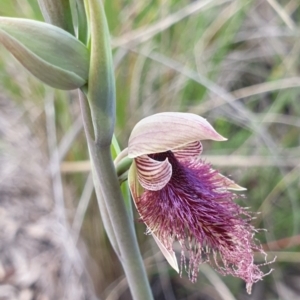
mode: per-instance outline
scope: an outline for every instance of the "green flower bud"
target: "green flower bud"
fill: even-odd
[[[25,19],[20,19],[4,17],[0,17],[0,41],[20,62],[26,69],[43,82],[52,87],[65,90],[69,90],[78,88],[86,84],[89,71],[89,52],[85,45],[80,42],[73,36],[67,32],[55,26],[41,22]]]

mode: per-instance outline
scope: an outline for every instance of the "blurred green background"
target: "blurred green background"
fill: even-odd
[[[220,276],[207,265],[201,266],[197,284],[189,283],[184,271],[182,279],[169,267],[150,237],[144,234],[145,226],[138,221],[138,215],[134,212],[135,223],[140,246],[151,283],[155,299],[227,299],[300,299],[300,191],[299,172],[300,144],[300,0],[203,0],[199,1],[175,0],[120,1],[106,0],[105,7],[112,37],[117,92],[117,121],[115,133],[122,148],[126,147],[129,134],[134,125],[142,118],[156,112],[169,111],[193,112],[206,118],[224,136],[228,138],[227,142],[204,142],[204,157],[223,173],[229,175],[241,185],[247,188],[246,198],[239,201],[241,205],[249,207],[254,212],[261,212],[253,222],[257,228],[266,228],[257,235],[271,260],[277,255],[276,263],[262,268],[267,272],[271,268],[275,269],[271,274],[255,285],[251,296],[246,295],[244,282],[236,278]],[[88,155],[80,117],[80,110],[76,91],[69,92],[55,91],[43,85],[33,77],[0,45],[0,95],[13,101],[22,113],[22,117],[40,141],[41,148],[50,161],[56,154],[54,149],[58,149],[62,178],[67,219],[85,243],[92,263],[88,267],[98,295],[102,299],[130,299],[126,281],[121,267],[111,247],[103,229],[95,197],[90,183]],[[43,20],[36,0],[0,0],[0,15]],[[49,124],[53,125],[55,134],[49,132]],[[261,257],[256,260],[262,262]]]

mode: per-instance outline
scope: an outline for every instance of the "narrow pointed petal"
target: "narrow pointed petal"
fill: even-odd
[[[177,159],[180,160],[190,159],[193,157],[197,157],[202,153],[203,147],[201,142],[200,141],[196,141],[180,147],[172,150],[172,151]]]
[[[135,160],[137,169],[137,173],[138,179],[140,183],[145,189],[155,191],[162,189],[169,181],[172,175],[172,167],[168,160],[160,161],[155,160],[146,155],[135,158]]]
[[[243,191],[247,190],[247,189],[237,184],[232,180],[225,176],[219,173],[215,173],[217,174],[214,176],[216,179],[218,178],[222,180],[222,183],[226,189],[230,190],[239,191]]]
[[[167,250],[165,246],[163,244],[157,237],[156,235],[152,233],[152,235],[159,248],[166,259],[172,268],[178,272],[176,273],[179,273],[179,269],[177,259],[174,251],[172,250]]]
[[[133,162],[128,173],[128,182],[134,204],[135,204],[136,208],[138,208],[138,203],[144,191],[143,187],[140,184],[138,180],[137,172],[137,168],[135,162]],[[179,269],[175,253],[173,250],[168,250],[158,238],[150,229],[148,226],[149,233],[150,231],[152,235],[159,248],[166,259],[173,269],[174,268],[179,274]]]
[[[215,131],[213,127],[203,118],[197,115],[189,113],[166,112],[164,113],[159,113],[145,118],[138,122],[134,128],[129,139],[128,147],[129,157],[134,158],[141,155],[163,152],[177,148],[196,141],[208,139],[219,141],[227,140]]]
[[[138,201],[139,203],[139,198],[140,198],[144,191],[144,188],[140,185],[137,174],[137,169],[135,161],[133,161],[131,166],[128,172],[128,184],[133,200],[135,205],[137,206]]]

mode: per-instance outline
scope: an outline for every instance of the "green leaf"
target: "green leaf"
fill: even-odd
[[[74,28],[75,28],[76,37],[82,42],[86,45],[88,44],[89,36],[89,30],[88,26],[86,13],[84,4],[84,0],[70,0],[70,4],[72,12]]]
[[[89,52],[85,45],[84,45],[73,36],[67,32],[55,26],[41,22],[31,20],[14,18],[0,17],[0,41],[20,62],[24,67],[40,80],[52,87],[65,90],[76,89],[86,84],[89,71]]]
[[[91,51],[89,76],[88,93],[87,95],[91,111],[96,143],[100,145],[107,145],[111,143],[115,121],[115,108],[116,104],[115,93],[115,81],[111,47],[110,40],[110,36],[106,18],[103,5],[101,0],[85,0],[86,14],[89,20],[90,30],[90,46]]]
[[[65,30],[74,35],[73,21],[72,18],[71,9],[70,5],[69,0],[38,0],[39,5],[43,15],[46,22],[61,28]]]

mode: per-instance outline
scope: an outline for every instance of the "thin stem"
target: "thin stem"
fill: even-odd
[[[95,169],[92,164],[91,168],[92,168],[93,179],[98,205],[100,212],[101,218],[106,232],[112,246],[117,255],[119,254],[119,249],[118,245],[109,215],[108,214],[105,202],[103,199],[101,188],[99,182],[95,176]],[[92,157],[91,148],[94,142],[93,140],[94,136],[93,129],[90,112],[88,101],[84,92],[79,91],[79,96],[82,115],[84,128],[89,150],[90,157]]]
[[[106,207],[111,220],[120,251],[119,258],[123,266],[128,282],[133,298],[137,300],[149,300],[153,299],[151,291],[146,273],[139,249],[133,225],[128,215],[121,192],[111,155],[109,146],[101,146],[89,140],[92,161],[95,173],[94,180],[98,181],[102,191],[102,195],[106,204]]]
[[[90,155],[92,167],[94,184],[103,223],[106,231],[114,249],[119,258],[125,272],[132,295],[134,300],[152,300],[153,298],[146,273],[145,269],[139,249],[131,217],[127,212],[112,158],[111,156],[110,145],[101,145],[93,140],[92,133],[91,116],[89,113],[89,104],[84,93],[79,92],[84,127],[87,139]]]

